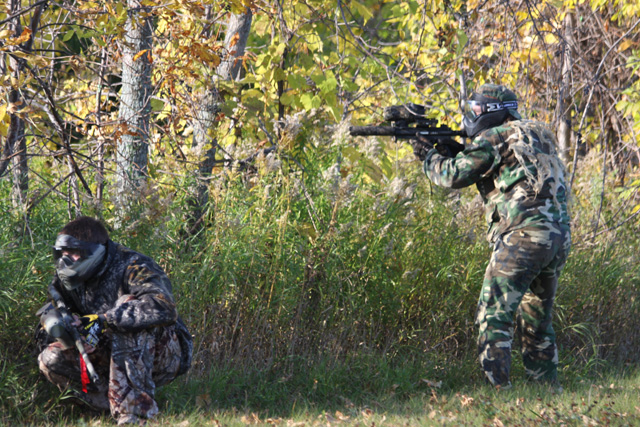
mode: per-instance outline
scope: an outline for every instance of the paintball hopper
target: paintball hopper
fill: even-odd
[[[40,316],[40,322],[42,326],[48,334],[50,336],[55,339],[63,345],[65,349],[72,348],[74,345],[74,340],[65,328],[61,315],[55,307],[50,303],[48,303],[35,314]]]
[[[404,122],[408,123],[415,122],[426,122],[435,124],[438,121],[425,118],[426,110],[425,106],[412,103],[386,107],[383,111],[383,117],[385,121],[394,122]]]

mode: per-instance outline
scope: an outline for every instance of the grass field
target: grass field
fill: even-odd
[[[363,378],[364,370],[349,376],[349,366],[333,372],[311,369],[308,374],[285,378],[274,378],[259,373],[220,372],[207,379],[184,378],[160,390],[158,397],[162,412],[148,425],[193,426],[244,426],[248,425],[293,426],[421,426],[444,425],[485,426],[530,426],[547,425],[570,426],[640,426],[640,375],[637,370],[607,369],[606,373],[588,375],[597,378],[590,380],[575,372],[565,373],[562,388],[519,381],[520,369],[516,367],[514,374],[514,386],[508,390],[500,390],[485,384],[475,366],[464,364],[445,372],[420,375],[412,368],[381,366],[374,378]],[[110,416],[89,412],[63,398],[59,401],[44,404],[56,413],[46,424],[57,426],[102,426],[115,425]]]

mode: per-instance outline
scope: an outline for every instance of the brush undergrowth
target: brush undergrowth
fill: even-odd
[[[533,406],[525,406],[517,392],[499,395],[485,387],[475,361],[475,305],[490,251],[484,239],[481,206],[472,189],[454,192],[432,187],[413,162],[341,143],[316,142],[316,148],[304,151],[303,169],[286,159],[259,158],[252,173],[221,172],[210,184],[210,199],[204,228],[195,236],[187,234],[191,181],[174,178],[170,186],[158,179],[142,206],[139,220],[111,230],[112,238],[153,257],[166,269],[172,279],[180,313],[195,337],[194,363],[188,375],[159,391],[167,423],[178,422],[185,413],[196,424],[241,414],[261,420],[313,416],[336,419],[336,412],[367,423],[406,416],[441,423],[454,416],[462,424],[474,422],[460,415],[462,408],[475,408],[483,416],[507,419],[513,411],[525,409],[528,419],[582,420],[591,414],[580,401],[593,382],[604,380],[607,371],[619,374],[638,362],[640,321],[637,297],[640,275],[637,253],[637,221],[607,232],[593,233],[591,201],[598,190],[578,179],[575,208],[574,247],[559,286],[556,322],[561,355],[561,377],[575,389],[554,414],[533,397],[535,389],[523,397]],[[87,414],[72,406],[59,404],[67,399],[39,376],[32,336],[37,319],[34,314],[44,301],[52,270],[49,247],[57,231],[69,220],[64,203],[51,199],[33,211],[27,232],[6,205],[0,223],[1,316],[0,423],[51,424],[80,420]],[[514,352],[514,383],[523,374],[515,343]],[[620,210],[615,197],[605,207],[604,217]],[[115,224],[114,212],[101,211],[107,225]],[[7,201],[9,186],[0,181],[0,195]]]

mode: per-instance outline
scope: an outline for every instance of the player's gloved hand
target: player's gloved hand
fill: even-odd
[[[454,157],[465,149],[464,145],[450,138],[443,138],[438,140],[434,145],[434,147],[441,155],[450,157]]]
[[[421,140],[415,139],[410,139],[410,143],[413,149],[413,152],[416,158],[417,158],[421,161],[424,161],[428,152],[434,147],[429,140],[422,138]]]
[[[418,134],[418,142],[436,149],[440,155],[447,157],[454,157],[460,152],[464,150],[464,145],[450,138],[428,139]],[[415,154],[415,148],[414,151]]]
[[[79,318],[81,324],[79,327],[80,334],[84,337],[86,344],[96,348],[105,331],[107,326],[106,321],[103,315],[93,314],[89,315],[86,315]]]

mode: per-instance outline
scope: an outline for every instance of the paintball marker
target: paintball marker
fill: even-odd
[[[383,112],[383,117],[385,121],[391,122],[391,126],[350,126],[349,131],[352,136],[392,136],[398,139],[409,139],[415,150],[417,145],[422,145],[424,149],[436,148],[442,154],[453,158],[464,146],[454,141],[452,137],[466,137],[466,132],[454,130],[445,125],[437,126],[437,120],[425,117],[425,106],[411,103],[401,105],[386,107]]]
[[[95,369],[86,352],[82,338],[77,328],[73,325],[74,319],[55,286],[55,277],[49,286],[48,291],[53,301],[53,304],[49,304],[38,311],[41,323],[46,332],[53,338],[55,338],[65,346],[65,348],[71,348],[74,344],[81,356],[81,367],[83,388],[86,392],[85,375],[85,371],[93,383],[97,385],[100,381]],[[86,371],[83,369],[86,365]]]

